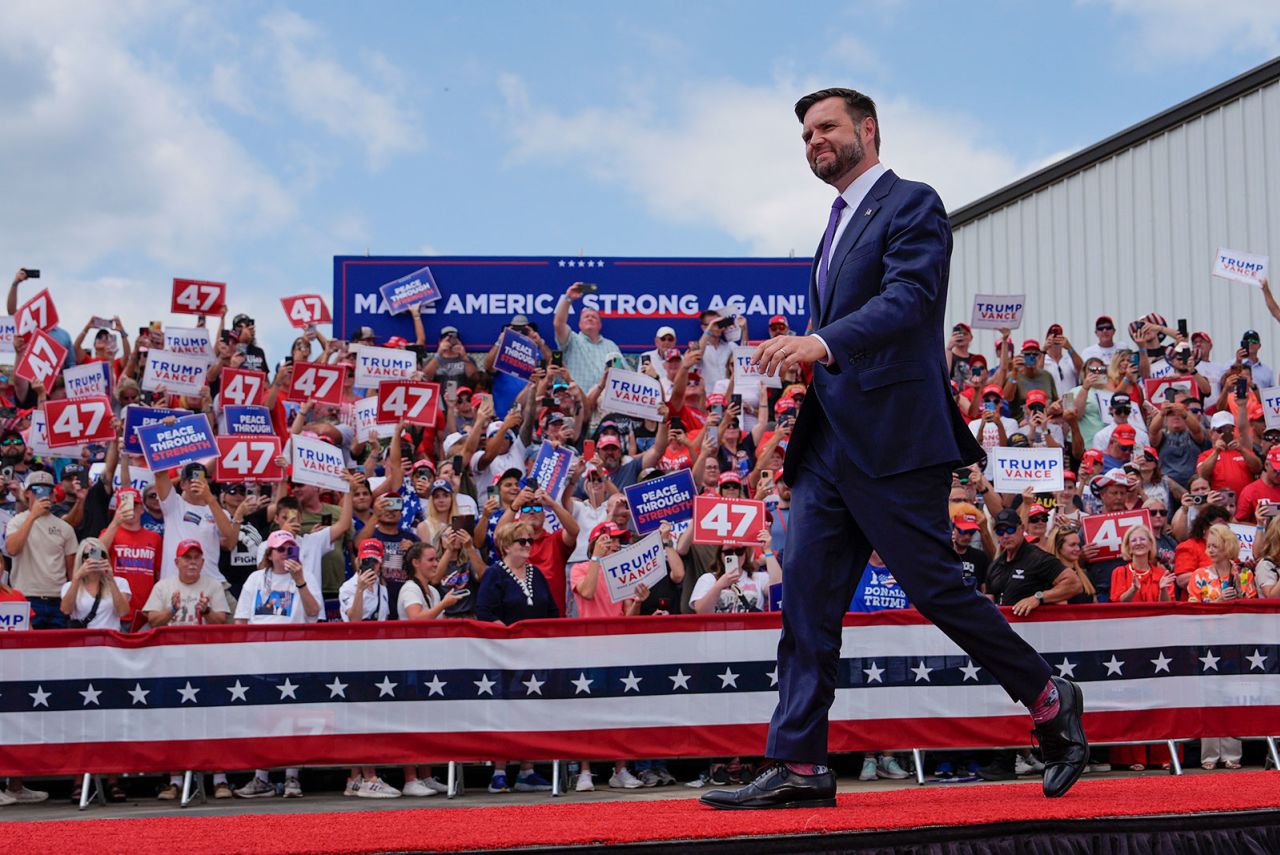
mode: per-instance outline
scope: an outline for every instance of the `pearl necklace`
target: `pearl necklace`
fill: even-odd
[[[511,578],[515,580],[525,595],[527,605],[531,607],[534,605],[533,594],[533,588],[532,569],[531,565],[526,564],[525,570],[524,579],[519,578],[516,574],[505,561],[502,561],[502,566]]]

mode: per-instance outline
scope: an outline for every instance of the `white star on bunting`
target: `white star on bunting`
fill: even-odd
[[[915,681],[918,682],[922,680],[930,683],[930,674],[933,669],[926,666],[922,659],[920,663],[916,668],[910,669],[915,675]]]
[[[871,667],[866,669],[863,669],[868,683],[873,682],[878,682],[883,683],[882,676],[885,669],[879,668],[873,661]]]
[[[447,683],[440,680],[437,674],[433,674],[432,680],[424,684],[428,689],[428,696],[439,695],[443,697],[444,693],[443,690]]]
[[[180,703],[192,702],[190,703],[196,703],[196,696],[200,690],[200,689],[192,687],[190,681],[187,682],[184,688],[179,690],[179,694],[183,697]]]
[[[230,700],[233,702],[237,700],[247,702],[247,693],[248,687],[243,686],[237,678],[235,685],[227,688],[230,694]]]
[[[629,671],[628,676],[621,679],[625,687],[624,692],[628,691],[639,691],[639,683],[643,678],[635,676],[633,671]]]
[[[731,687],[737,688],[736,681],[739,675],[731,671],[730,667],[726,667],[726,671],[722,674],[716,675],[721,679],[722,683],[721,689]]]
[[[87,707],[90,703],[101,706],[98,699],[101,694],[101,690],[95,690],[91,682],[89,683],[86,690],[77,692],[84,698],[83,705]]]
[[[1245,658],[1250,662],[1250,670],[1258,669],[1259,670],[1265,670],[1267,657],[1261,654],[1259,649],[1255,649],[1254,655]]]
[[[1172,659],[1165,657],[1162,650],[1160,651],[1157,658],[1149,661],[1155,666],[1154,674],[1163,671],[1166,673],[1171,673],[1169,665],[1172,661]]]
[[[1107,669],[1107,676],[1122,676],[1122,668],[1125,663],[1118,659],[1114,652],[1111,658],[1108,662],[1103,663]]]
[[[594,679],[586,678],[584,671],[576,680],[571,681],[575,688],[575,695],[582,693],[590,694],[590,686]]]
[[[1077,666],[1064,656],[1064,658],[1062,662],[1055,666],[1059,671],[1061,677],[1070,677],[1074,678],[1074,668]]]
[[[529,695],[535,694],[542,695],[541,687],[545,684],[546,681],[539,681],[535,675],[531,675],[530,679],[526,681],[523,681],[523,685],[526,686],[527,690],[526,694]]]
[[[325,685],[331,691],[331,698],[340,697],[345,698],[345,689],[347,688],[348,684],[341,682],[336,674],[332,683]]]
[[[682,669],[678,669],[675,675],[668,676],[673,683],[672,691],[682,688],[687,690],[689,689],[688,682],[690,678],[690,675],[684,675]]]
[[[1211,650],[1206,650],[1206,656],[1198,657],[1201,662],[1204,670],[1211,670],[1218,671],[1217,664],[1221,657],[1214,656]]]
[[[959,667],[964,675],[962,682],[971,679],[977,682],[978,678],[979,665],[977,666],[970,660],[968,665]]]
[[[287,676],[284,683],[276,687],[280,693],[280,701],[287,697],[297,700],[296,693],[297,685],[290,683],[292,682]]]
[[[493,696],[492,687],[497,684],[486,676],[488,675],[482,675],[481,681],[473,681],[478,689],[478,694],[486,694]]]
[[[49,707],[47,700],[52,693],[44,691],[41,685],[38,685],[36,692],[28,693],[33,699],[33,708],[41,706]]]
[[[775,663],[774,669],[766,674],[770,679],[770,687],[777,686],[778,682],[778,669]]]
[[[379,697],[389,696],[394,697],[394,689],[398,684],[389,680],[389,675],[384,675],[384,679],[382,682],[373,684],[379,689]]]
[[[142,688],[140,682],[136,684],[134,689],[127,691],[132,698],[133,704],[147,704],[146,696],[151,692]]]

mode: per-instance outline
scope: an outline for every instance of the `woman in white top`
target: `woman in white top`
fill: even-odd
[[[1280,515],[1272,515],[1265,524],[1260,524],[1253,552],[1257,562],[1254,569],[1257,592],[1260,598],[1280,598],[1280,522]]]
[[[582,488],[587,500],[574,502],[572,512],[579,525],[579,536],[574,550],[567,562],[569,566],[587,560],[591,532],[601,523],[610,518],[612,509],[609,502],[610,493],[616,491],[603,470],[596,465],[587,465],[582,483]],[[579,472],[575,471],[571,473],[571,483],[576,481]],[[575,466],[575,470],[581,466],[581,457]]]
[[[426,510],[423,521],[416,526],[416,533],[420,541],[429,543],[434,541],[438,533],[450,525],[453,517],[460,515],[458,504],[455,500],[454,486],[451,481],[441,478],[433,481],[429,489],[429,497],[425,503]]]
[[[97,538],[85,538],[80,544],[71,579],[61,587],[61,609],[72,620],[77,628],[121,630],[121,619],[129,612],[131,592],[127,579],[114,577],[105,545]]]
[[[782,571],[772,547],[770,529],[766,526],[760,533],[760,543],[764,550],[762,563],[757,563],[754,547],[722,548],[719,562],[713,571],[702,575],[698,580],[690,596],[690,603],[696,613],[700,614],[763,611],[768,607],[768,586],[782,580]]]

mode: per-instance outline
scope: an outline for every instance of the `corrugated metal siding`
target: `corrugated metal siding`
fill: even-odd
[[[1280,265],[1280,83],[1271,83],[955,229],[948,317],[967,321],[975,293],[1028,293],[1026,320],[1015,338],[1041,337],[1049,324],[1060,321],[1078,349],[1093,343],[1093,320],[1100,314],[1112,315],[1120,327],[1152,310],[1164,315],[1173,326],[1179,317],[1187,317],[1192,330],[1206,329],[1215,340],[1214,360],[1230,361],[1244,329],[1257,328],[1263,335],[1263,360],[1274,367],[1280,362],[1280,328],[1268,315],[1260,291],[1209,276],[1217,246],[1271,255],[1273,266]],[[977,348],[989,357],[993,351],[994,333],[978,332]]]

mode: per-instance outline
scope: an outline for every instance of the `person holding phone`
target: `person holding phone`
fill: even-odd
[[[1261,474],[1262,462],[1253,450],[1251,442],[1242,442],[1241,438],[1249,435],[1249,428],[1245,408],[1240,406],[1234,416],[1224,409],[1214,413],[1210,423],[1211,448],[1199,455],[1197,461],[1197,474],[1207,479],[1214,490],[1231,489],[1238,495]]]
[[[259,486],[242,483],[223,483],[218,486],[218,498],[238,529],[238,537],[232,548],[220,550],[219,565],[232,596],[238,598],[245,579],[257,568],[260,545],[272,528],[267,514],[272,497],[262,494]]]
[[[1207,436],[1199,418],[1190,416],[1189,407],[1193,399],[1181,391],[1175,391],[1174,399],[1161,401],[1152,414],[1148,425],[1150,444],[1157,450],[1163,472],[1183,488],[1187,488],[1195,474],[1197,458],[1207,447]]]
[[[68,617],[71,628],[122,630],[121,623],[131,610],[131,589],[127,579],[115,577],[105,544],[97,538],[86,538],[79,546],[71,579],[62,585],[61,609]]]
[[[598,289],[593,283],[575,282],[568,287],[557,303],[553,320],[553,327],[557,348],[562,351],[564,366],[581,388],[588,389],[597,385],[603,376],[611,358],[621,352],[621,348],[614,342],[602,335],[602,318],[597,308],[586,306],[579,311],[578,332],[571,331],[568,321],[572,305],[588,293],[594,294]]]
[[[167,470],[155,473],[155,486],[163,513],[164,527],[164,551],[160,578],[167,578],[177,574],[174,546],[179,542],[190,539],[200,541],[206,564],[204,571],[205,576],[220,582],[226,581],[219,566],[220,549],[234,547],[240,531],[210,489],[208,468],[201,463],[193,462],[183,466],[177,490]]]
[[[451,525],[452,520],[460,514],[459,505],[455,498],[455,490],[452,481],[442,478],[438,478],[429,482],[425,505],[426,509],[423,520],[416,526],[415,532],[419,541],[426,543],[432,543],[439,533]]]
[[[5,552],[11,557],[10,584],[24,592],[31,603],[34,613],[31,623],[33,629],[67,628],[67,618],[61,608],[63,584],[71,577],[76,562],[77,540],[72,526],[52,514],[54,479],[49,472],[33,470],[26,475],[24,497],[27,509],[12,517],[6,525]]]
[[[357,551],[363,542],[372,539],[380,541],[383,547],[382,574],[388,588],[389,597],[396,599],[407,578],[407,573],[404,563],[404,556],[413,543],[419,542],[417,536],[411,531],[407,532],[401,528],[402,498],[397,495],[382,495],[375,500],[372,523],[364,525],[356,540]]]
[[[1280,524],[1275,521],[1280,518],[1280,506],[1272,505],[1259,512],[1259,523],[1253,551],[1255,560],[1255,584],[1260,598],[1280,598]]]
[[[116,494],[116,510],[111,522],[99,536],[108,553],[114,576],[122,582],[126,582],[131,592],[130,610],[122,617],[126,628],[137,630],[146,623],[143,608],[159,575],[163,542],[161,536],[143,527],[140,520],[143,509],[142,494],[134,487],[122,487]]]
[[[1266,453],[1262,472],[1259,478],[1248,485],[1239,493],[1235,517],[1237,522],[1261,525],[1263,521],[1260,515],[1262,508],[1280,505],[1280,445],[1274,445]]]

